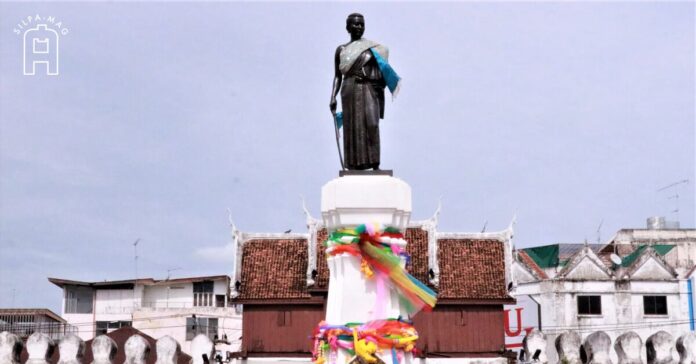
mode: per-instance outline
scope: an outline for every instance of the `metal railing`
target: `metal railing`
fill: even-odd
[[[55,322],[50,322],[28,323],[18,322],[16,323],[0,323],[0,332],[5,331],[15,334],[23,338],[26,338],[35,332],[39,332],[48,335],[51,339],[58,340],[68,334],[77,334],[78,328],[73,325]]]

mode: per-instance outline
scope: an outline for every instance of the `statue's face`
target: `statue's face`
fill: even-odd
[[[355,16],[348,19],[347,26],[347,31],[354,37],[358,38],[362,37],[365,29],[365,25],[364,18]]]

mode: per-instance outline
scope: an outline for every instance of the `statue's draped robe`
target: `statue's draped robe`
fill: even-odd
[[[362,39],[349,44],[341,51],[339,69],[343,76],[341,91],[343,118],[344,164],[347,169],[358,170],[376,168],[380,165],[380,150],[379,121],[384,115],[384,93],[385,83],[377,63],[370,48],[374,48],[386,61],[388,52],[386,48],[368,40]]]

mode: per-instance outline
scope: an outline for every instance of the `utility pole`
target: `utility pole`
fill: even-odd
[[[133,305],[131,315],[131,321],[132,323],[134,317],[133,317],[136,306],[137,298],[136,292],[138,277],[138,260],[137,247],[140,240],[140,238],[137,238],[133,244],[134,250],[134,262],[135,274],[133,286]]]

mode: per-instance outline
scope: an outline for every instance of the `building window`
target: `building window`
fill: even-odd
[[[644,315],[667,315],[667,303],[666,296],[643,296],[644,310]]]
[[[132,326],[132,321],[96,321],[96,335],[106,334],[112,332],[116,330],[124,327],[128,327]]]
[[[217,339],[218,329],[218,318],[198,317],[194,316],[186,318],[186,340],[189,341],[199,334],[203,334],[207,336],[212,340]]]
[[[96,336],[106,334],[108,330],[108,322],[106,321],[97,321],[96,324],[96,332],[95,334]]]
[[[225,295],[215,295],[216,303],[215,301],[215,306],[218,307],[225,307]]]
[[[108,323],[108,327],[109,331],[119,329],[125,327],[130,327],[131,325],[131,321],[112,321]]]
[[[292,311],[278,311],[277,314],[277,326],[291,326],[292,317],[291,312]]]
[[[601,302],[601,296],[578,296],[578,315],[602,315]]]
[[[214,306],[213,293],[213,289],[214,283],[211,281],[206,281],[202,282],[193,282],[194,306],[197,307],[209,307]]]
[[[65,313],[80,314],[88,314],[93,312],[93,289],[77,286],[66,286],[65,289]]]

